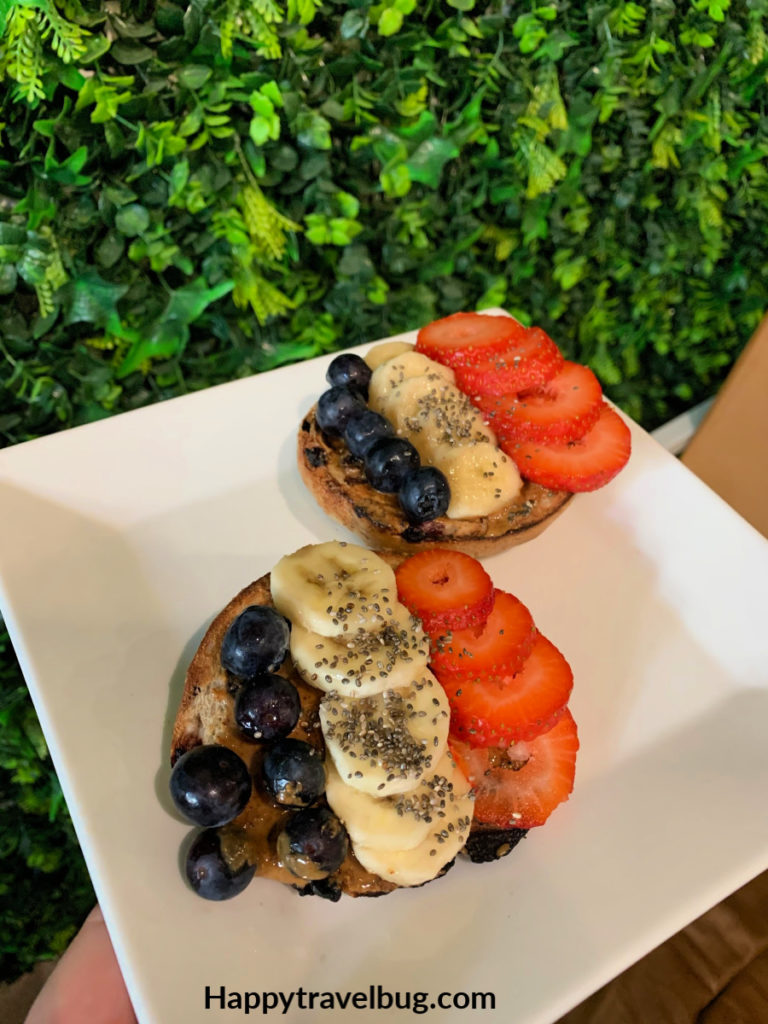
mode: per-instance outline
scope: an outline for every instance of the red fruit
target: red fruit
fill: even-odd
[[[563,363],[563,357],[556,345],[541,328],[536,327],[524,330],[502,351],[483,354],[465,365],[456,367],[456,381],[461,390],[473,397],[480,395],[502,396],[544,383],[557,374]]]
[[[572,441],[584,436],[597,423],[603,403],[602,389],[598,380],[589,368],[573,362],[564,362],[559,372],[547,382],[514,395],[497,398],[482,396],[475,399],[475,403],[485,414],[488,423],[500,438],[510,441],[535,441],[547,444]]]
[[[522,741],[507,748],[472,748],[467,744],[452,740],[451,749],[458,764],[476,791],[474,818],[476,822],[501,828],[515,827],[525,829],[544,824],[554,809],[568,798],[573,788],[576,757],[579,745],[576,723],[567,707],[553,728],[530,742]]]
[[[500,447],[513,459],[524,478],[550,489],[582,492],[595,490],[611,481],[627,463],[631,452],[631,435],[629,429],[617,413],[606,404],[602,404],[598,421],[585,436],[572,442],[547,444],[532,441],[520,442],[501,440]]]
[[[455,367],[497,351],[503,351],[526,329],[511,317],[486,315],[475,313],[458,313],[433,322],[418,330],[416,350],[445,365]]]
[[[443,683],[443,674],[451,675],[451,680],[470,680],[486,676],[499,678],[516,673],[531,652],[536,632],[532,617],[528,609],[513,595],[496,589],[493,607],[484,624],[478,627],[454,631],[432,643],[431,668]]]
[[[431,549],[412,556],[404,561],[396,570],[398,596],[410,611],[420,618],[426,632],[440,634],[482,625],[493,607],[494,589],[490,576],[476,559],[461,552],[442,549]]]
[[[449,677],[444,675],[443,682],[452,709],[451,730],[453,735],[475,747],[505,747],[516,740],[531,740],[551,728],[560,718],[570,697],[573,684],[572,672],[565,658],[555,646],[541,634],[537,634],[531,653],[517,674],[497,681],[483,678],[461,683],[450,682]]]

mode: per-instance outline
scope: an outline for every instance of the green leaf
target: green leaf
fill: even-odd
[[[390,197],[403,197],[408,193],[411,187],[411,179],[408,167],[404,164],[399,164],[386,171],[383,171],[380,176],[380,181],[385,194]]]
[[[249,135],[251,139],[256,146],[261,146],[269,140],[270,136],[270,126],[268,121],[262,117],[255,117],[251,119],[249,127]]]
[[[204,113],[202,107],[196,107],[185,116],[179,127],[179,134],[183,137],[187,137],[197,132],[202,125]]]
[[[82,65],[89,65],[96,61],[109,51],[110,47],[110,41],[106,36],[94,34],[86,38],[83,52],[80,57],[78,62]]]
[[[259,91],[261,93],[270,100],[274,107],[283,107],[283,98],[278,85],[273,79],[260,86]]]
[[[189,179],[190,169],[188,160],[184,159],[176,163],[170,173],[169,179],[172,195],[177,195],[183,190]]]
[[[349,244],[362,230],[362,225],[358,222],[349,218],[332,218],[329,223],[331,244],[339,246],[344,246]]]
[[[147,62],[154,57],[154,51],[149,47],[136,43],[132,43],[119,40],[112,44],[110,51],[110,56],[119,63],[126,65],[135,65]]]
[[[356,218],[359,212],[360,206],[359,200],[354,196],[346,192],[341,191],[336,193],[334,197],[338,203],[341,210],[344,216],[350,218]]]
[[[148,229],[150,222],[150,216],[148,210],[140,204],[133,203],[123,207],[119,210],[115,218],[115,226],[122,235],[132,237],[140,234]]]
[[[179,319],[166,316],[160,322],[152,325],[145,336],[135,342],[119,366],[116,374],[119,380],[137,371],[150,359],[166,359],[179,354],[185,347],[189,339],[189,328],[186,323]]]
[[[144,333],[124,329],[112,320],[110,326],[122,331],[123,335],[132,337],[132,345],[117,370],[117,378],[121,379],[136,371],[149,360],[176,356],[185,348],[190,336],[189,325],[199,318],[209,305],[233,290],[234,282],[228,279],[213,287],[207,287],[204,279],[198,279],[191,285],[173,292],[161,317]]]
[[[17,286],[18,276],[17,269],[12,265],[3,263],[0,267],[0,295],[8,295],[13,294]]]
[[[204,279],[200,278],[187,287],[176,290],[172,295],[164,313],[164,317],[176,318],[185,324],[189,324],[196,320],[209,305],[231,292],[234,286],[232,281],[224,281],[213,287],[208,287]]]
[[[369,24],[367,10],[363,8],[354,9],[354,8],[346,11],[342,18],[340,26],[340,32],[341,38],[346,40],[364,36]]]
[[[98,264],[103,268],[108,269],[114,265],[122,256],[125,250],[125,242],[121,237],[113,232],[109,232],[99,244],[96,249],[96,259]]]
[[[409,173],[410,180],[425,184],[434,189],[438,188],[443,167],[449,160],[453,159],[459,155],[459,151],[453,142],[447,139],[436,138],[423,141],[411,155],[405,165]]]
[[[305,234],[307,239],[315,245],[321,245],[330,240],[330,231],[327,219],[323,214],[310,213],[305,218]]]
[[[178,74],[179,83],[185,88],[192,90],[199,90],[211,77],[212,73],[212,69],[203,65],[188,65],[180,70]]]
[[[33,122],[33,129],[40,134],[49,138],[53,137],[53,132],[57,121],[53,119],[40,119]]]
[[[128,292],[128,286],[109,282],[95,272],[87,272],[71,280],[67,286],[69,295],[65,320],[67,324],[87,322],[99,327],[105,326],[111,318],[117,315],[117,302]]]
[[[293,126],[299,143],[304,146],[324,150],[330,149],[332,144],[330,131],[331,127],[330,122],[320,114],[310,110],[303,110],[297,117]]]
[[[407,140],[411,146],[415,146],[433,136],[439,130],[437,119],[431,111],[423,110],[414,124],[400,127],[397,135]],[[402,151],[400,147],[394,139],[394,148],[390,157]]]
[[[403,13],[394,7],[390,7],[385,9],[382,13],[377,26],[380,34],[384,36],[390,36],[398,32],[402,25],[403,19]]]

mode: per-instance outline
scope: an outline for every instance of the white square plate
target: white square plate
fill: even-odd
[[[280,555],[310,541],[349,536],[313,505],[294,467],[295,436],[301,417],[323,388],[327,357],[215,388],[0,452],[0,599],[67,798],[140,1022],[162,1024],[230,1019],[232,1011],[205,1008],[205,988],[229,993],[302,992],[282,1020],[380,1019],[378,1010],[309,1008],[309,992],[368,993],[370,986],[401,993],[494,993],[495,1009],[472,1017],[528,1024],[550,1023],[614,975],[768,865],[768,628],[768,543],[635,425],[630,466],[604,490],[577,498],[543,536],[486,562],[496,584],[517,594],[572,664],[576,681],[571,707],[579,725],[581,745],[574,796],[508,858],[486,866],[461,862],[439,883],[376,900],[319,901],[257,878],[244,895],[223,905],[203,902],[182,883],[178,851],[189,830],[173,812],[167,795],[169,734],[188,661],[210,619],[240,588],[269,569]],[[435,1007],[429,1019],[453,1017]]]

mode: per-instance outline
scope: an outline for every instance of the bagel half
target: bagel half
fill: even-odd
[[[279,861],[276,850],[276,838],[292,812],[273,803],[260,786],[261,765],[267,746],[246,739],[237,727],[234,716],[235,698],[240,684],[221,667],[220,650],[226,631],[237,616],[253,604],[271,604],[270,575],[266,574],[242,590],[212,622],[190,664],[172,732],[170,759],[171,766],[187,751],[201,744],[217,743],[230,748],[244,760],[255,781],[252,795],[244,811],[231,823],[219,829],[222,851],[234,870],[246,861],[257,864],[256,874],[290,885],[304,895],[316,895],[336,901],[344,893],[351,896],[379,896],[393,891],[397,886],[365,870],[350,852],[338,871],[320,882],[306,882],[295,877]],[[278,673],[296,685],[301,701],[301,715],[292,736],[324,749],[318,713],[322,693],[304,682],[297,673],[288,654]],[[520,829],[484,829],[474,822],[466,849],[471,859],[480,862],[505,856],[526,833]],[[389,556],[388,562],[400,561]]]
[[[367,483],[360,460],[354,457],[342,442],[329,440],[318,427],[314,406],[302,420],[298,434],[297,462],[302,479],[322,509],[352,532],[363,538],[367,545],[374,550],[394,551],[405,555],[436,546],[456,549],[478,558],[490,556],[537,537],[565,508],[574,494],[566,491],[553,491],[527,481],[514,501],[494,515],[455,520],[443,516],[416,526],[410,524],[403,514],[396,495],[376,491]]]

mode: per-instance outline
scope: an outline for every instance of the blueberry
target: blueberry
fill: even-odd
[[[353,414],[348,420],[344,433],[344,438],[351,453],[359,458],[363,458],[375,442],[394,435],[394,429],[387,419],[370,409],[365,409]]]
[[[349,419],[354,413],[362,411],[366,408],[364,400],[358,392],[347,387],[336,384],[321,394],[317,404],[316,416],[317,424],[323,432],[331,436],[341,436]]]
[[[239,678],[249,678],[265,672],[270,672],[279,667],[287,654],[290,636],[290,625],[273,607],[254,605],[245,609],[234,621],[226,632],[221,648],[221,664],[229,672]]]
[[[269,673],[258,676],[246,683],[239,691],[235,700],[235,718],[239,726],[252,740],[271,741],[287,736],[295,727],[301,711],[301,703],[297,689],[290,681],[278,675]]]
[[[274,744],[266,753],[263,763],[263,775],[265,787],[274,800],[283,805],[306,807],[315,801],[324,791],[326,783],[326,776],[323,758],[318,750],[304,741],[293,739],[282,739]]]
[[[293,814],[277,839],[277,850],[281,861],[291,872],[299,877],[312,880],[326,877],[338,869],[346,857],[348,849],[348,840],[346,831],[340,820],[326,807],[314,807]]]
[[[210,744],[195,747],[185,753],[175,764],[170,779],[170,790],[173,801],[178,810],[194,823],[206,827],[220,826],[233,820],[245,807],[252,792],[252,781],[246,765],[240,757],[227,747]]]
[[[219,833],[214,829],[208,829],[198,835],[187,853],[186,870],[187,877],[194,890],[205,899],[220,901],[234,897],[244,890],[255,874],[256,865],[244,862],[241,867],[233,870],[227,863],[222,854]]]
[[[450,502],[450,489],[447,479],[439,469],[431,466],[425,466],[412,471],[405,476],[399,491],[399,500],[405,516],[411,524],[417,524],[434,519],[445,514]]]
[[[408,440],[396,438],[385,438],[374,443],[368,451],[364,459],[365,476],[373,488],[382,492],[393,493],[399,491],[406,474],[420,466],[419,454]]]
[[[326,374],[326,379],[330,385],[343,385],[357,389],[367,399],[370,379],[373,372],[361,357],[353,353],[342,353],[334,358],[330,364]]]

